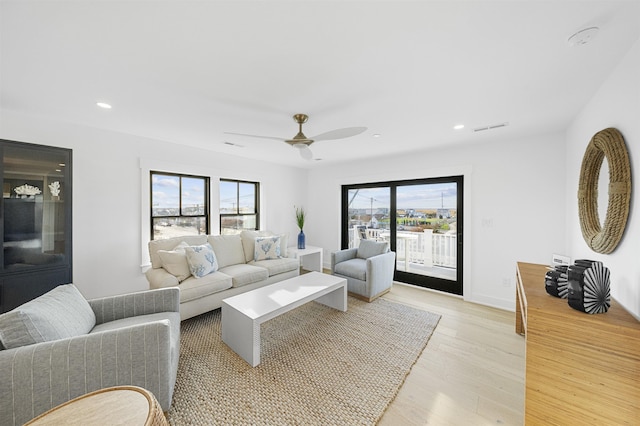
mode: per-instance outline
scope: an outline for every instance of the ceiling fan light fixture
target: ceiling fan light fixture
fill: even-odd
[[[298,149],[301,157],[306,160],[310,160],[314,157],[308,145],[304,143],[293,144],[292,146]]]

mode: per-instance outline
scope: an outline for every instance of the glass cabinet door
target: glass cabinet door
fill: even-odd
[[[1,206],[2,220],[0,224],[3,237],[2,264],[2,279],[0,293],[0,308],[8,311],[8,306],[31,299],[62,283],[70,282],[70,251],[70,172],[71,150],[8,141],[1,141],[2,167],[2,183],[3,193]]]

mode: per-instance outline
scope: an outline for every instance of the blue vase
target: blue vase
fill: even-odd
[[[298,249],[305,249],[305,235],[301,229],[300,232],[298,235]]]

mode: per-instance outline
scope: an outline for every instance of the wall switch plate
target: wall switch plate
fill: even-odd
[[[571,258],[567,256],[557,254],[553,254],[552,257],[552,266],[559,266],[564,265],[569,266],[571,263]]]

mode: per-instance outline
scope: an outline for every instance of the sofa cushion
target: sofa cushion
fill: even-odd
[[[280,246],[280,236],[271,236],[269,237],[257,237],[255,241],[254,260],[256,261],[276,259],[281,257]]]
[[[187,259],[185,249],[189,245],[185,242],[182,242],[172,250],[158,250],[158,254],[162,262],[162,266],[166,271],[175,276],[178,280],[180,282],[191,276],[190,268]]]
[[[359,246],[357,250],[357,257],[363,259],[367,259],[367,258],[385,253],[389,250],[388,242],[378,242],[370,240],[361,240]]]
[[[232,287],[232,279],[230,276],[218,271],[212,273],[200,278],[191,277],[180,283],[180,303],[184,303],[189,301],[198,299],[227,289]]]
[[[257,282],[268,278],[269,274],[267,269],[253,265],[245,264],[241,264],[237,265],[231,265],[220,269],[221,272],[232,277],[232,287],[239,287]]]
[[[94,327],[96,320],[95,315],[89,304],[73,284],[59,285],[47,293],[20,306],[11,311],[0,315],[0,340],[3,346],[7,349],[86,334]]]
[[[219,268],[222,268],[230,265],[243,264],[246,262],[243,250],[242,241],[240,235],[218,235],[214,236],[209,236],[208,240],[217,256]]]
[[[184,248],[191,273],[194,277],[199,278],[203,277],[212,272],[214,272],[218,269],[218,265],[214,251],[209,243],[197,246],[188,246]]]
[[[207,243],[207,235],[186,235],[181,237],[177,237],[159,240],[151,240],[148,244],[149,254],[152,266],[155,269],[163,267],[162,262],[157,250],[173,250],[178,245],[183,242],[185,242],[189,245],[201,245]]]
[[[334,272],[341,275],[354,278],[362,281],[366,281],[366,259],[355,258],[343,262],[337,263],[334,268]]]
[[[255,261],[250,262],[250,264],[256,266],[261,267],[267,269],[270,277],[276,275],[287,272],[297,270],[295,269],[299,268],[300,263],[298,259],[288,258],[278,258],[278,259]]]

